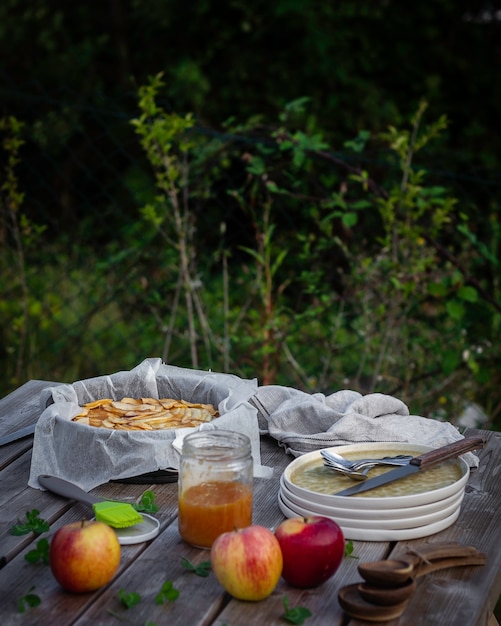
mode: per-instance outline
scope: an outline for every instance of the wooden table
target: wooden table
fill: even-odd
[[[2,626],[34,624],[41,625],[133,624],[243,626],[284,625],[283,597],[287,597],[289,607],[304,606],[313,614],[304,622],[308,626],[354,626],[367,623],[347,618],[338,604],[337,593],[340,587],[362,580],[357,571],[357,563],[390,557],[429,542],[454,541],[474,546],[488,555],[486,566],[453,568],[429,574],[418,579],[417,589],[403,616],[387,624],[395,625],[458,626],[493,625],[497,623],[492,613],[501,591],[501,461],[501,434],[495,432],[471,430],[466,434],[482,434],[488,439],[487,447],[480,452],[480,468],[470,476],[459,518],[449,529],[424,539],[394,543],[353,541],[353,558],[345,558],[336,574],[325,585],[309,590],[292,589],[282,579],[274,593],[264,601],[251,603],[234,600],[223,591],[212,573],[204,579],[188,571],[181,565],[182,557],[196,563],[208,560],[209,552],[192,548],[180,539],[177,527],[177,484],[142,485],[109,483],[96,489],[97,494],[110,498],[139,498],[146,488],[154,489],[160,509],[157,516],[161,522],[161,533],[151,542],[122,548],[121,567],[109,586],[90,594],[70,594],[61,589],[45,564],[29,564],[24,557],[40,538],[33,535],[11,536],[10,528],[29,511],[38,509],[41,517],[50,523],[50,531],[40,536],[49,538],[59,527],[89,514],[85,508],[49,493],[27,487],[31,454],[32,437],[3,446],[0,451],[0,622]],[[255,479],[254,523],[273,528],[284,519],[277,504],[278,482],[284,467],[293,460],[272,439],[262,438],[262,463],[276,467],[272,480]],[[33,379],[0,401],[0,435],[4,435],[36,421],[40,414],[38,395],[41,389],[54,384]],[[175,602],[159,605],[155,603],[155,597],[165,580],[170,580],[181,593]],[[127,611],[117,598],[120,589],[141,594],[142,602]],[[17,601],[31,590],[41,599],[41,604],[20,615]]]

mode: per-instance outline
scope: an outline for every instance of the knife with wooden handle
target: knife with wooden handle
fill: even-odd
[[[485,439],[481,437],[469,437],[422,454],[411,459],[407,465],[398,468],[358,483],[333,495],[340,496],[349,496],[358,494],[401,479],[434,466],[447,460],[453,458],[470,451],[482,448],[486,445]]]

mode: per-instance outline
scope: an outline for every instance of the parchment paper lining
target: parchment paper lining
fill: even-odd
[[[221,416],[205,427],[231,430],[247,434],[251,440],[255,476],[266,477],[271,475],[272,469],[261,465],[257,409],[247,401],[257,391],[257,381],[244,379],[231,375],[187,369],[163,364],[161,359],[146,359],[134,369],[48,388],[41,393],[42,413],[36,426],[28,486],[40,489],[37,477],[41,474],[55,475],[75,483],[87,491],[100,484],[163,469],[179,467],[179,448],[185,435],[195,429],[164,430],[151,432],[117,431],[86,426],[71,421],[83,403],[107,397],[119,400],[123,397],[167,397],[212,404],[218,408]]]

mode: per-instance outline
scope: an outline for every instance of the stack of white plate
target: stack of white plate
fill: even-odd
[[[323,461],[319,450],[299,457],[288,466],[281,477],[278,499],[279,506],[286,517],[324,516],[335,520],[342,529],[346,539],[366,541],[394,541],[415,539],[431,535],[443,530],[455,522],[459,514],[466,483],[469,477],[469,466],[462,458],[457,459],[459,478],[446,486],[428,489],[419,493],[382,497],[369,496],[369,492],[355,496],[338,496],[323,492],[314,491],[297,485],[293,480],[304,467],[323,466]],[[391,455],[410,454],[415,456],[433,448],[413,444],[393,443],[366,443],[327,448],[348,458],[368,457],[373,458]],[[416,481],[423,475],[419,472],[412,477]],[[352,480],[347,479],[350,484],[355,484]]]

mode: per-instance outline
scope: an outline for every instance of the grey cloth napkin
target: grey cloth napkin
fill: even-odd
[[[411,415],[405,403],[393,396],[377,393],[364,395],[350,390],[342,390],[327,396],[321,393],[309,394],[293,388],[271,385],[260,387],[250,401],[257,408],[260,433],[272,435],[290,455],[296,456],[322,448],[356,443],[377,442],[398,442],[413,443],[437,448],[464,438],[453,424],[429,418]],[[478,467],[478,457],[471,452],[462,456],[472,467]]]

